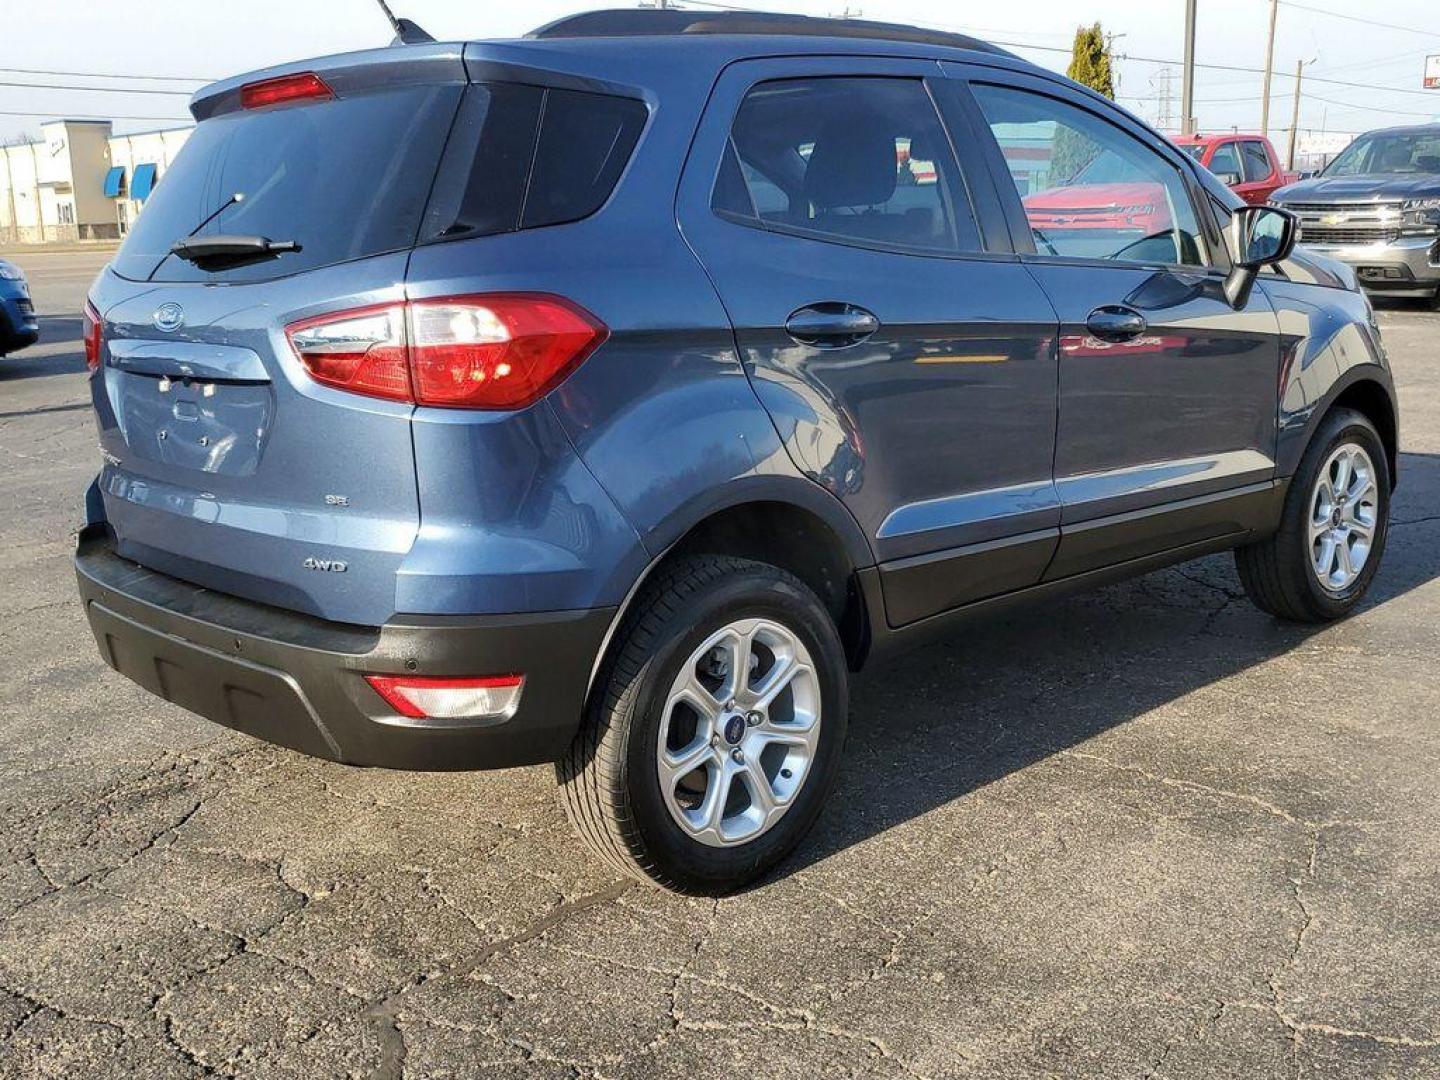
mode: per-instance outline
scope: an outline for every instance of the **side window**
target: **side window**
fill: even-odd
[[[920,79],[831,77],[769,81],[753,86],[741,104],[712,197],[712,207],[724,217],[761,228],[871,246],[926,252],[979,251],[979,238],[965,198],[959,170],[930,96]]]
[[[521,229],[579,220],[595,212],[608,198],[630,158],[649,112],[639,100],[570,90],[550,89],[546,94],[521,223]]]
[[[1272,165],[1265,144],[1253,140],[1249,140],[1242,143],[1244,171],[1245,179],[1250,182],[1256,182],[1263,181],[1269,178],[1273,171]]]
[[[581,220],[597,211],[609,197],[631,157],[649,113],[642,101],[601,94],[509,83],[492,83],[469,86],[453,129],[427,215],[424,234],[427,238],[489,235]]]
[[[1228,142],[1217,148],[1208,167],[1217,176],[1230,180],[1234,178],[1243,178],[1242,168],[1237,150],[1237,145],[1233,142]]]
[[[1020,195],[1039,252],[1044,255],[1171,265],[1206,265],[1200,230],[1190,195],[1178,168],[1148,145],[1088,111],[1042,94],[1007,87],[975,84],[973,93],[1000,147]]]

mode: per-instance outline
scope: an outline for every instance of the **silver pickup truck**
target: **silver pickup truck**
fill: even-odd
[[[1440,124],[1383,129],[1362,135],[1316,177],[1282,188],[1272,198],[1272,203],[1294,212],[1300,218],[1302,245],[1352,265],[1365,289],[1380,295],[1436,298],[1440,290]]]

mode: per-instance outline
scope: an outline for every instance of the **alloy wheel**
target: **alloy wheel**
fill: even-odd
[[[1366,450],[1356,443],[1343,443],[1332,452],[1320,474],[1312,493],[1309,532],[1311,567],[1321,587],[1331,594],[1343,594],[1360,578],[1372,551],[1380,521],[1380,505],[1374,465]]]
[[[656,760],[664,802],[673,819],[691,838],[710,846],[723,847],[750,842],[772,829],[793,804],[815,761],[821,722],[821,692],[816,668],[805,645],[795,633],[772,619],[751,618],[734,621],[713,633],[687,658],[669,689],[660,726]]]

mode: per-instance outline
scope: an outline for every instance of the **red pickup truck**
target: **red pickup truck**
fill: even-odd
[[[1286,171],[1281,167],[1279,156],[1268,139],[1258,135],[1231,134],[1183,136],[1174,140],[1177,145],[1214,173],[1248,203],[1263,206],[1275,191],[1300,179],[1299,173]]]

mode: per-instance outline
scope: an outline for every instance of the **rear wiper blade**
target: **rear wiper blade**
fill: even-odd
[[[282,254],[302,251],[301,245],[294,240],[276,241],[261,236],[247,235],[212,235],[200,237],[191,236],[176,242],[170,249],[170,253],[203,269],[215,269],[239,266],[276,257]]]

